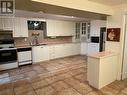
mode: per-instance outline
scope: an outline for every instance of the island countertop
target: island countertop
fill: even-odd
[[[100,58],[104,58],[116,55],[118,54],[110,51],[102,51],[104,52],[100,52],[88,55],[88,57]]]

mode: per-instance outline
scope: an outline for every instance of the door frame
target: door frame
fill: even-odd
[[[127,73],[125,74],[124,70],[125,72],[125,70],[124,66],[125,68],[124,57],[125,59],[124,55],[125,57],[125,52],[124,54],[126,43],[125,45],[126,41],[127,37],[126,39],[127,35],[127,32],[126,34],[127,28],[127,14],[125,14],[124,17],[124,27],[123,25],[124,33],[124,38],[123,47],[123,51],[122,56],[123,54],[122,59],[122,63],[121,76],[121,80],[123,80],[127,78]]]

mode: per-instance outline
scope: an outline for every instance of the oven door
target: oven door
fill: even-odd
[[[7,64],[11,62],[16,62],[17,60],[17,50],[16,49],[12,49],[10,50],[0,50],[0,64]]]

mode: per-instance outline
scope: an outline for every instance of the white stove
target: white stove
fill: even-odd
[[[0,32],[0,71],[3,70],[11,69],[14,68],[18,67],[17,54],[17,48],[14,48],[14,40],[12,36],[12,33],[8,32],[2,33],[4,32]],[[7,34],[7,38],[6,36]]]

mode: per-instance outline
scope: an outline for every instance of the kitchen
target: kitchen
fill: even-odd
[[[106,21],[96,20],[92,21],[94,22],[89,21],[79,22],[72,20],[74,21],[60,20],[52,19],[36,18],[12,17],[14,18],[9,17],[7,18],[0,18],[1,23],[2,21],[0,34],[1,42],[1,55],[0,62],[1,60],[0,70],[4,70],[16,68],[23,69],[32,65],[41,64],[44,62],[49,61],[55,59],[62,58],[70,56],[79,55],[83,55],[85,59],[85,56],[90,52],[86,51],[92,46],[86,44],[92,44],[94,49],[93,52],[99,52],[98,41],[95,43],[91,43],[90,40],[91,31],[90,31],[92,27],[91,24],[97,22],[99,23],[97,28],[104,27],[105,27],[105,24],[102,27],[102,23],[105,23],[105,22]],[[93,38],[94,36],[98,38],[100,34],[97,32],[98,34],[93,33],[92,36]],[[97,47],[96,51],[95,50],[96,45],[97,43]],[[38,25],[38,27],[35,26]],[[92,40],[95,41],[97,40]],[[22,80],[22,75],[21,78]]]
[[[118,53],[108,52],[104,52],[107,48],[106,33],[107,29],[107,14],[103,14],[90,12],[68,8],[42,3],[26,0],[24,4],[22,1],[16,2],[15,16],[1,16],[0,21],[0,83],[0,94],[5,95],[15,94],[16,95],[78,95],[104,95],[108,93],[115,95],[121,93],[126,93],[126,80],[116,82],[118,74]],[[115,87],[120,85],[118,82],[122,83],[118,92],[115,88],[112,88],[112,84]],[[28,8],[25,3],[32,4]],[[19,2],[23,3],[24,8],[20,4]],[[41,8],[46,10],[40,10]],[[122,85],[123,89],[120,89]],[[96,87],[99,90],[95,90]],[[109,72],[112,71],[112,74]]]
[[[99,21],[96,20],[90,23],[90,21],[82,22],[57,20],[46,19],[32,18],[15,17],[13,18],[2,18],[0,19],[2,23],[1,26],[1,48],[10,48],[14,47],[17,48],[18,60],[17,59],[18,65],[17,64],[16,67],[21,65],[35,63],[53,59],[64,57],[81,54],[85,55],[91,52],[93,53],[95,52],[99,52],[99,37],[100,35],[98,31],[100,31],[100,27],[104,27],[106,26],[105,21],[97,20]],[[90,35],[90,30],[93,29],[94,31],[94,23],[98,23],[96,22],[100,23],[97,26],[98,30],[96,29],[98,34],[92,33]],[[12,43],[6,42],[4,44],[4,41],[12,41],[10,42]],[[1,59],[7,59],[5,58],[7,57],[3,58],[1,55]],[[91,41],[90,43],[90,38],[92,39],[93,43]],[[42,54],[41,55],[38,53],[42,52]],[[1,70],[4,70],[4,68],[1,68]],[[6,46],[9,45],[11,44],[11,46]],[[64,53],[60,52],[63,51],[64,51]],[[88,52],[87,49],[87,47],[88,48]],[[5,71],[7,69],[6,67]],[[101,24],[104,23],[103,25]],[[5,44],[8,43],[10,44]],[[93,50],[92,48],[93,45]],[[28,60],[29,62],[26,61]],[[23,61],[24,63],[21,62]],[[97,38],[97,42],[96,40]],[[13,41],[14,39],[14,43]],[[88,47],[87,46],[88,43]]]

